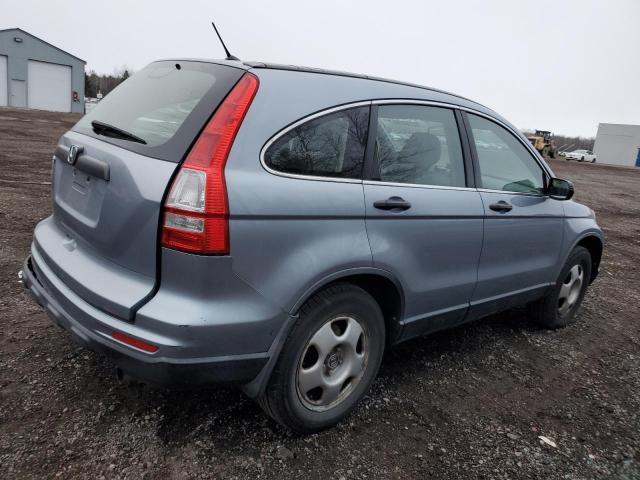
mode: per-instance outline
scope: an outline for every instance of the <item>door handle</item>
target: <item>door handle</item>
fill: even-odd
[[[403,211],[411,208],[411,203],[407,201],[400,197],[393,196],[386,200],[380,200],[373,203],[374,207],[378,209],[384,210],[399,211]]]
[[[505,201],[501,200],[496,203],[491,204],[489,207],[491,210],[503,213],[505,213],[512,210],[513,206],[509,203]]]

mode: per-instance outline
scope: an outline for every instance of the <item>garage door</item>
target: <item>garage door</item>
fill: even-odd
[[[28,65],[27,90],[27,103],[29,108],[66,112],[70,112],[71,106],[71,67],[67,66],[29,60]]]
[[[7,56],[0,56],[0,106],[8,106],[8,91],[7,84],[8,86],[7,65]]]

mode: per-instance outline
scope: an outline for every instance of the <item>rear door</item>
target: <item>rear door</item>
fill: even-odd
[[[62,137],[55,154],[53,170],[53,216],[38,224],[35,234],[35,262],[42,261],[78,295],[92,305],[124,319],[131,319],[135,309],[153,290],[156,281],[159,221],[163,197],[175,170],[204,124],[244,71],[236,68],[200,62],[155,62],[139,72],[109,94],[69,132]],[[95,129],[92,122],[99,122],[103,127]]]
[[[486,117],[466,113],[476,164],[476,180],[484,206],[485,219],[483,248],[478,273],[478,284],[472,300],[471,318],[480,317],[537,298],[545,292],[549,285],[553,282],[563,237],[563,220],[564,212],[561,202],[545,195],[546,174],[542,167],[522,141],[504,127]]]
[[[372,140],[375,146],[375,167],[368,180],[364,182],[367,230],[375,265],[393,273],[402,285],[405,293],[404,338],[409,337],[455,324],[463,320],[475,286],[483,232],[483,208],[479,193],[467,184],[463,147],[454,110],[435,106],[412,104],[382,104],[374,108],[375,136]]]

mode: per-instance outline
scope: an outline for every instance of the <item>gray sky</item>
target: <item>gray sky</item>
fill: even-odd
[[[257,60],[331,68],[388,77],[436,87],[466,96],[494,109],[521,128],[548,129],[560,134],[594,136],[599,122],[640,124],[640,0],[537,0],[533,2],[510,0],[441,0],[437,1],[379,0],[305,2],[300,0],[241,1],[187,0],[113,0],[105,3],[82,0],[1,0],[11,8],[2,8],[0,28],[19,27],[87,61],[87,68],[106,73],[125,64],[137,70],[154,59],[169,57],[221,58],[224,54],[208,22],[214,18],[231,52],[244,60]]]

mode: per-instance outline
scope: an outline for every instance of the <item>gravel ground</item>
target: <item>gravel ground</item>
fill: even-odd
[[[26,257],[34,224],[51,212],[48,182],[51,155],[58,137],[78,119],[76,115],[0,109],[0,432],[0,478],[283,478],[487,478],[640,479],[640,329],[639,318],[640,172],[636,170],[556,161],[550,161],[557,174],[576,182],[576,198],[595,209],[607,240],[600,276],[589,291],[576,324],[559,332],[541,331],[526,321],[521,309],[401,345],[388,352],[371,393],[352,416],[332,430],[306,437],[290,436],[236,390],[169,391],[116,383],[113,367],[104,358],[73,345],[68,334],[53,325],[23,289],[16,275]],[[542,442],[540,435],[550,439],[553,445]]]

